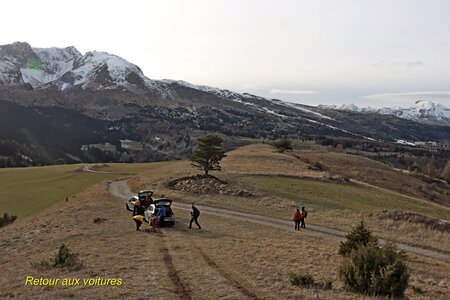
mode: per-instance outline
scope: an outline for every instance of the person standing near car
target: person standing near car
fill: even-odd
[[[144,208],[143,208],[140,200],[139,199],[134,202],[133,218],[136,224],[136,230],[139,231],[140,229],[140,227],[145,220],[144,215]]]
[[[153,205],[153,201],[152,197],[148,196],[141,202],[143,203],[141,203],[144,209],[147,209],[152,203]]]
[[[192,210],[191,214],[192,218],[191,217],[190,223],[188,228],[190,229],[192,228],[192,224],[194,221],[200,230],[202,228],[198,222],[198,218],[200,214],[200,212],[192,203]]]
[[[145,209],[143,205],[142,206],[142,201],[138,199],[134,203],[133,216],[138,215],[144,215]]]
[[[307,216],[307,211],[306,211],[304,206],[302,206],[301,211],[301,227],[306,228],[305,225],[305,220]]]
[[[293,220],[295,223],[295,230],[300,230],[300,224],[302,217],[302,216],[299,209],[297,207],[297,209],[293,216]]]
[[[167,210],[166,207],[162,206],[161,206],[158,211],[157,216],[161,217],[160,218],[159,221],[159,225],[162,226],[164,225],[164,220],[167,214]]]

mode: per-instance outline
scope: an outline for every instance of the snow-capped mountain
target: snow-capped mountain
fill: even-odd
[[[306,136],[331,136],[348,137],[370,141],[403,139],[415,141],[428,140],[450,140],[450,132],[447,127],[438,128],[380,114],[354,114],[347,110],[370,112],[370,108],[359,109],[355,105],[329,108],[308,106],[202,85],[196,85],[180,80],[155,80],[147,78],[139,67],[116,55],[95,51],[82,54],[74,47],[60,48],[33,48],[26,43],[14,43],[9,45],[0,46],[0,112],[4,114],[0,121],[0,128],[10,128],[9,132],[24,134],[22,123],[31,120],[27,128],[33,132],[31,142],[40,140],[41,133],[37,125],[47,121],[49,130],[68,130],[87,126],[89,130],[75,130],[76,135],[82,131],[89,144],[97,141],[89,132],[111,137],[113,139],[144,141],[158,141],[158,145],[150,147],[157,157],[167,157],[175,154],[184,156],[194,145],[188,141],[190,136],[197,136],[210,132],[232,137],[275,139],[286,135],[299,137]],[[52,128],[55,119],[64,124],[71,115],[74,126]],[[24,119],[14,118],[6,122],[6,116],[20,114]],[[66,137],[67,133],[57,132],[54,136]],[[159,148],[168,150],[166,154],[159,153]],[[26,136],[19,143],[25,141],[30,137]],[[87,142],[78,142],[80,147]]]
[[[376,113],[384,115],[392,115],[397,117],[414,121],[427,124],[446,126],[450,126],[450,108],[440,104],[436,104],[428,100],[417,100],[414,106],[408,108],[394,107],[386,107],[378,109],[367,107],[359,107],[354,104],[344,104],[339,106],[331,105],[319,105],[320,108],[350,111],[365,113]]]
[[[59,48],[33,48],[27,43],[16,42],[9,45],[0,46],[0,84],[9,85],[29,84],[34,89],[40,89],[55,86],[60,90],[66,90],[75,87],[87,88],[100,90],[111,89],[122,87],[136,89],[136,87],[143,88],[153,87],[155,82],[145,77],[140,68],[120,57],[104,52],[93,51],[82,55],[75,47]]]

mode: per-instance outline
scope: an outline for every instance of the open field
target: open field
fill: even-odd
[[[296,151],[291,154],[304,162],[319,162],[323,165],[324,170],[332,174],[337,174],[356,181],[368,183],[372,185],[400,193],[401,194],[431,200],[435,202],[450,206],[450,184],[443,183],[438,186],[424,181],[400,171],[391,168],[384,164],[361,156],[321,150],[322,151]]]
[[[106,180],[111,180],[125,177],[134,174],[154,169],[160,166],[160,162],[153,164],[123,164],[93,165],[92,167],[95,171],[96,166],[109,173],[94,173],[82,171],[83,165],[70,165],[5,169],[0,169],[0,213],[7,212],[11,214],[17,215],[21,218],[42,210],[60,201],[64,201],[66,197],[70,200],[73,196],[89,187]]]
[[[310,170],[307,163],[289,154],[280,154],[269,146],[260,144],[242,147],[229,153],[223,162],[223,171],[216,175],[228,181],[234,186],[252,191],[258,197],[247,198],[218,195],[193,195],[170,189],[165,185],[168,181],[183,176],[195,174],[188,162],[178,161],[171,165],[160,166],[158,173],[148,172],[131,180],[129,185],[136,191],[143,188],[149,188],[165,195],[169,195],[177,201],[189,203],[193,202],[215,207],[221,207],[284,219],[291,219],[294,209],[304,204],[309,212],[308,222],[336,229],[347,230],[362,219],[369,223],[377,235],[395,241],[420,245],[424,247],[447,251],[450,247],[450,233],[427,229],[424,225],[401,222],[395,223],[379,220],[377,214],[384,210],[392,211],[397,210],[407,211],[450,222],[450,209],[423,199],[368,185],[329,180],[330,174],[326,171],[318,171]],[[386,174],[390,174],[389,181],[397,181],[399,172],[391,170],[377,162],[373,162]],[[347,163],[347,159],[341,161],[342,169]],[[403,175],[402,181],[406,181],[410,176]],[[360,166],[363,171],[367,166]],[[333,163],[338,165],[339,160]]]
[[[106,298],[110,299],[129,298],[164,299],[295,299],[301,297],[308,299],[371,299],[346,291],[338,280],[336,268],[340,261],[337,251],[338,241],[310,236],[301,232],[288,231],[262,225],[202,214],[200,220],[204,230],[186,229],[189,213],[184,210],[175,210],[178,220],[176,227],[163,229],[162,234],[150,234],[135,231],[130,214],[122,208],[123,199],[113,198],[107,193],[107,184],[100,184],[77,195],[75,199],[29,217],[25,222],[18,222],[2,229],[2,238],[0,245],[2,260],[1,267],[9,276],[0,277],[3,297],[46,299],[51,298]],[[450,281],[448,274],[450,263],[412,254],[407,257],[412,274],[411,283],[423,289],[426,294],[417,294],[411,289],[406,290],[409,299],[444,299],[450,290]],[[86,286],[60,287],[24,286],[25,276],[87,278],[96,277],[124,279],[121,287]],[[53,257],[62,242],[79,254],[84,266],[75,272],[60,268],[44,270],[34,269],[30,263]],[[310,272],[317,281],[331,280],[333,286],[332,290],[301,288],[291,286],[287,276],[288,271]],[[92,221],[96,217],[106,218],[104,222],[96,224]],[[99,201],[89,201],[93,196]]]
[[[304,203],[309,212],[307,223],[345,230],[363,217],[379,237],[430,247],[447,253],[450,246],[449,234],[426,229],[422,224],[390,224],[378,221],[376,214],[383,209],[412,211],[436,218],[449,220],[449,208],[383,189],[330,180],[325,172],[310,170],[307,163],[290,155],[277,153],[267,145],[253,145],[233,150],[223,162],[223,172],[216,175],[227,180],[234,187],[247,189],[257,196],[247,198],[222,195],[207,195],[197,196],[167,188],[167,181],[196,173],[185,160],[150,164],[116,164],[89,166],[89,172],[80,172],[83,166],[60,166],[56,167],[0,170],[9,175],[7,180],[0,183],[0,192],[18,197],[20,181],[27,182],[34,192],[56,196],[44,211],[37,198],[29,198],[29,202],[36,202],[38,213],[28,209],[27,218],[20,218],[15,223],[0,229],[2,236],[0,243],[1,268],[9,275],[0,277],[1,297],[46,299],[51,298],[84,298],[207,299],[344,299],[366,299],[362,296],[345,290],[337,277],[337,267],[341,261],[337,251],[339,243],[336,239],[312,235],[308,232],[297,232],[273,226],[202,213],[200,219],[203,230],[186,230],[189,217],[189,211],[176,209],[177,224],[173,227],[163,229],[162,234],[149,234],[135,231],[129,212],[124,209],[124,199],[113,197],[108,191],[108,181],[126,177],[134,191],[146,188],[154,190],[156,195],[165,194],[180,202],[201,204],[289,220],[295,208]],[[425,291],[421,295],[409,287],[406,292],[408,299],[445,299],[450,292],[449,262],[408,252],[408,265],[412,274],[410,284]],[[123,285],[119,287],[86,286],[64,287],[24,286],[25,276],[123,278]],[[42,270],[34,268],[30,263],[53,257],[62,242],[79,254],[84,266],[79,271],[55,268]],[[311,273],[317,281],[332,281],[332,290],[301,288],[290,285],[287,275],[289,271]],[[74,189],[67,202],[62,191]],[[96,217],[105,218],[105,222],[93,223]]]

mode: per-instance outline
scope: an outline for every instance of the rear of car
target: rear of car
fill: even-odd
[[[171,199],[165,198],[161,198],[159,199],[155,199],[152,204],[146,212],[146,218],[147,216],[151,217],[151,214],[153,214],[157,217],[159,226],[160,225],[174,225],[175,223],[175,216],[173,211],[171,207],[172,201]],[[164,219],[164,224],[160,224],[160,217],[156,215],[158,215],[158,213],[161,208],[161,207],[165,207],[166,211],[166,216]],[[147,220],[149,220],[148,217]]]

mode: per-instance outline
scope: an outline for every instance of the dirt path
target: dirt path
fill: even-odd
[[[200,205],[196,205],[203,213],[236,219],[241,221],[245,221],[274,227],[287,230],[294,231],[292,222],[290,221],[263,216],[223,209]],[[302,230],[302,232],[310,235],[317,236],[329,239],[331,238],[340,241],[344,240],[346,232],[344,232],[317,225],[307,225],[307,229]],[[450,255],[443,253],[419,247],[398,243],[397,247],[402,250],[450,262]],[[126,180],[119,180],[110,183],[109,188],[110,192],[115,196],[120,198],[127,199],[133,195],[128,185]],[[183,203],[177,203],[173,202],[172,207],[184,210],[191,210],[191,205]],[[379,238],[380,244],[384,244],[388,241]]]

